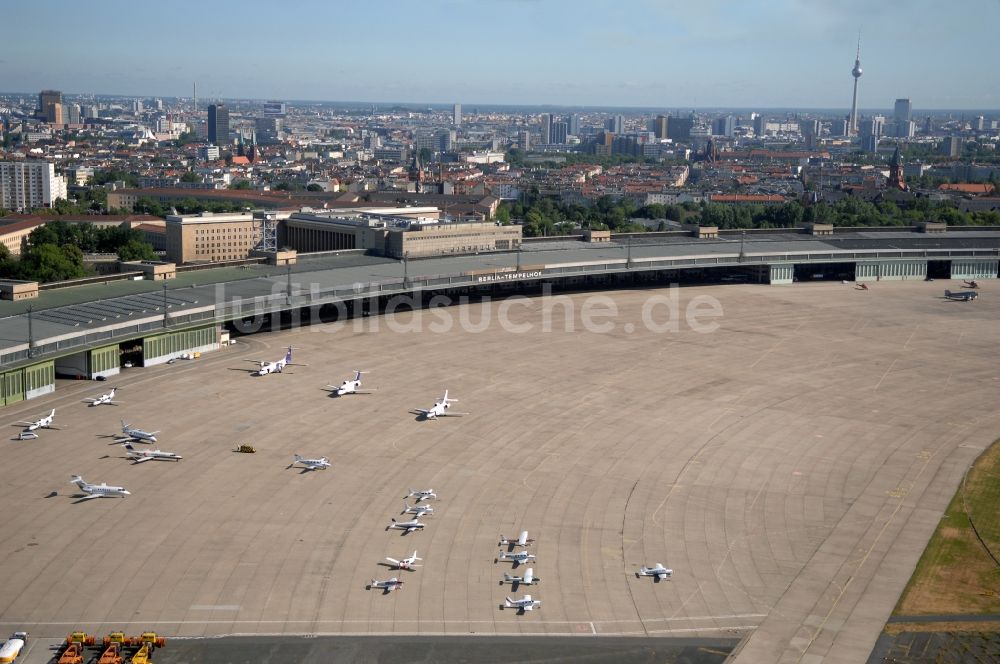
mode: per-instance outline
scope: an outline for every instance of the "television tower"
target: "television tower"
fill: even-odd
[[[848,135],[855,136],[858,132],[858,120],[857,105],[858,81],[863,72],[861,67],[860,58],[860,43],[861,35],[859,30],[857,51],[855,64],[851,72],[854,79],[854,83],[852,104],[848,128]]]

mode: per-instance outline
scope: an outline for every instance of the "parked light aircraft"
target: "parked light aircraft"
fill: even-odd
[[[153,443],[157,442],[156,435],[159,431],[148,432],[134,427],[122,420],[121,419],[123,437],[116,440],[116,442],[132,442]]]
[[[386,557],[386,560],[390,562],[396,568],[402,570],[413,570],[414,568],[422,566],[414,563],[417,561],[422,560],[422,558],[417,557],[417,552],[415,549],[411,556],[398,560],[390,557]]]
[[[281,373],[286,366],[306,366],[301,364],[292,363],[292,347],[289,345],[285,357],[274,362],[247,360],[258,363],[259,367],[253,374],[259,376],[264,376],[273,373]]]
[[[290,468],[297,463],[303,464],[305,470],[316,470],[329,468],[331,464],[328,458],[324,457],[313,459],[307,459],[295,454],[293,463],[288,467]]]
[[[945,289],[945,297],[949,299],[960,301],[971,301],[978,298],[978,292],[974,291],[963,291],[955,292]]]
[[[661,563],[657,563],[654,567],[648,567],[642,566],[638,572],[636,572],[636,577],[638,578],[642,576],[652,576],[656,582],[666,579],[670,579],[672,576],[672,570],[664,567]]]
[[[450,404],[458,401],[455,399],[448,398],[448,391],[446,390],[443,397],[429,409],[416,409],[414,412],[421,414],[428,420],[446,416],[457,417],[467,415],[469,413],[449,412]]]
[[[526,595],[521,599],[515,600],[510,598],[509,596],[505,598],[505,604],[500,606],[501,609],[506,608],[517,608],[519,614],[525,611],[530,611],[536,608],[540,608],[541,604],[541,600],[533,600],[531,595]]]
[[[500,537],[499,546],[508,546],[508,551],[512,551],[516,547],[527,547],[536,541],[528,537],[528,531],[522,531],[517,539],[513,539],[507,538],[502,535]]]
[[[58,429],[53,425],[55,409],[52,409],[49,415],[46,416],[34,421],[21,421],[16,423],[15,426],[24,426],[26,431],[34,431],[41,428]]]
[[[177,461],[182,459],[182,456],[171,452],[167,452],[159,450],[138,450],[132,446],[131,442],[126,442],[122,444],[126,451],[126,456],[133,461],[133,465],[151,460],[168,460]]]
[[[406,521],[398,521],[394,518],[392,518],[392,524],[386,527],[386,530],[393,529],[399,529],[404,530],[404,536],[415,530],[421,530],[426,526],[417,519]]]
[[[510,583],[512,586],[512,590],[516,591],[520,584],[531,585],[539,583],[540,579],[533,575],[533,568],[528,567],[523,577],[512,575],[508,573],[504,573],[503,578],[500,582],[501,587],[505,583]]]
[[[82,500],[86,500],[94,498],[111,497],[123,497],[131,494],[130,492],[119,486],[110,486],[105,483],[99,485],[87,483],[78,475],[73,475],[71,479],[71,483],[76,484],[83,493],[86,494]]]
[[[395,577],[383,581],[372,579],[367,589],[383,589],[383,594],[388,594],[394,590],[399,590],[404,582]]]
[[[89,406],[96,406],[104,404],[113,405],[120,405],[120,402],[115,402],[114,399],[117,387],[113,387],[110,392],[95,398],[88,398],[83,401],[89,404]]]
[[[969,288],[973,288],[974,289],[979,287],[977,281],[973,280],[972,281],[966,280],[965,279],[963,283],[964,283],[963,287]]]
[[[354,378],[350,380],[344,380],[339,386],[327,385],[326,388],[331,390],[338,396],[343,396],[349,394],[370,394],[378,388],[370,388],[362,389],[361,375],[369,372],[364,372],[359,370],[355,370]]]
[[[437,499],[437,495],[432,489],[422,490],[414,490],[410,487],[408,495],[403,498],[415,496],[416,498],[416,502],[420,502],[424,500],[432,498]]]
[[[519,565],[536,559],[536,556],[525,551],[521,551],[514,553],[509,553],[504,551],[500,551],[494,563],[502,561],[509,561],[514,563],[514,568]]]
[[[400,514],[406,514],[408,513],[416,515],[416,519],[426,515],[433,515],[433,508],[429,506],[419,505],[410,506],[404,501],[404,509]]]

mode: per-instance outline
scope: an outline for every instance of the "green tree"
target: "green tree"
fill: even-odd
[[[420,149],[418,153],[418,157],[421,163],[426,164],[431,162],[433,158],[433,152],[428,148],[425,147]]]
[[[83,277],[85,273],[83,268],[82,253],[78,247],[70,245],[60,247],[54,244],[43,244],[29,248],[22,257],[18,265],[18,276],[22,279],[34,280],[45,283]]]
[[[510,224],[511,216],[509,207],[505,204],[502,204],[498,207],[497,212],[495,217],[497,222],[505,225]]]
[[[193,171],[186,171],[180,178],[180,182],[191,183],[199,183],[203,180],[198,174]]]
[[[307,191],[312,192],[320,192],[324,191],[323,187],[316,183],[310,183],[306,188]]]
[[[152,260],[156,260],[157,256],[153,248],[149,243],[134,239],[131,239],[125,244],[119,247],[117,253],[120,261]]]
[[[234,181],[234,182],[230,184],[228,188],[232,190],[248,190],[252,189],[252,185],[250,181],[245,179]]]

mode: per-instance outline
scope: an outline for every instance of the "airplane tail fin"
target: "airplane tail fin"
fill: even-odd
[[[292,359],[292,348],[293,347],[289,346],[285,357],[285,362],[287,363],[291,363]]]
[[[71,482],[82,488],[86,483],[80,475],[73,475],[71,478]]]

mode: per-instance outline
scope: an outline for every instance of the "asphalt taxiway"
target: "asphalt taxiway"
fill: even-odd
[[[170,638],[233,635],[573,635],[743,638],[735,662],[863,662],[966,467],[1000,430],[1000,368],[995,359],[1000,298],[963,303],[941,300],[944,283],[878,283],[865,293],[837,283],[684,288],[678,293],[681,310],[697,295],[717,298],[723,313],[711,334],[662,324],[670,305],[649,303],[662,289],[570,295],[545,314],[540,300],[468,305],[432,311],[257,335],[198,360],[128,371],[109,383],[60,383],[57,393],[3,410],[6,420],[32,419],[54,406],[61,431],[43,431],[39,440],[0,442],[0,499],[6,510],[0,559],[0,630],[27,629],[34,637],[60,638],[70,631],[155,630]],[[497,583],[510,564],[494,563],[498,537],[527,529],[536,540],[534,570],[542,582],[529,590],[544,606],[525,616],[497,609],[510,589]],[[181,453],[184,461],[129,464],[107,437],[120,429],[119,419],[161,432],[156,448]],[[441,496],[424,532],[403,536],[384,527],[401,512],[407,488],[433,488]],[[393,575],[378,561],[417,550],[426,566],[405,574],[405,589],[386,595],[364,589],[369,580]],[[74,474],[130,489],[126,499],[76,500],[68,479]],[[470,416],[422,422],[409,410],[429,407],[446,388]],[[301,365],[276,376],[250,377],[248,359],[278,359],[290,343]],[[347,378],[358,367],[375,394],[331,398],[320,388]],[[288,467],[294,454],[331,457],[332,469],[309,472]],[[675,571],[669,583],[633,576],[638,567],[661,562]],[[80,400],[103,392],[118,383],[121,406],[86,407]],[[604,332],[584,331],[583,312],[607,311]],[[231,452],[239,442],[255,445],[256,455]]]

